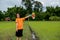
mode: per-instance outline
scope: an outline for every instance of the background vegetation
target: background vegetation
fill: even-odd
[[[7,11],[3,11],[3,13],[0,9],[0,21],[6,20],[5,19],[6,17],[10,17],[11,20],[14,21],[16,17],[16,13],[19,13],[21,16],[22,17],[26,16],[28,14],[32,14],[32,12],[35,12],[36,16],[36,19],[34,20],[38,20],[49,21],[60,21],[60,7],[58,6],[55,7],[49,6],[46,7],[46,11],[42,11],[45,10],[43,8],[43,4],[41,2],[32,0],[22,0],[22,4],[23,6],[16,7],[18,6],[14,5],[16,6],[9,8],[7,8]],[[29,19],[32,20],[32,18]]]

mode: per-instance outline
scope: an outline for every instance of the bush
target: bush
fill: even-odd
[[[60,21],[60,17],[56,16],[52,16],[48,18],[50,19],[48,20],[53,21]]]
[[[12,17],[11,20],[14,21],[15,21],[16,17]]]

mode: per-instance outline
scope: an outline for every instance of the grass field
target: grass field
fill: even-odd
[[[31,27],[35,32],[40,39],[41,40],[60,40],[60,21],[30,21],[29,23]],[[15,22],[10,22],[12,21],[8,22],[0,22],[0,40],[8,40],[9,39],[16,40],[15,33]],[[27,25],[27,22],[25,22],[24,27],[23,35],[24,35],[22,39],[25,40],[26,38],[30,38],[30,33],[29,29]]]
[[[58,21],[59,22],[55,21],[42,21],[44,22],[40,21],[36,21],[38,22],[30,22],[30,24],[33,30],[34,30],[41,40],[60,40],[60,22]]]
[[[15,29],[16,25],[15,27],[15,22],[10,22],[12,21],[8,22],[0,22],[0,40],[12,40],[10,39],[15,40],[16,40],[16,38],[15,34],[16,30],[15,31],[16,27]],[[31,39],[30,38],[30,31],[27,25],[25,24],[24,23],[24,28],[23,35],[25,35],[21,38],[24,40],[27,38]],[[29,37],[28,38],[28,36],[29,36]]]

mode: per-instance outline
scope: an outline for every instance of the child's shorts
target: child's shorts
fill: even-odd
[[[23,29],[16,31],[16,36],[18,37],[22,37],[23,35]]]

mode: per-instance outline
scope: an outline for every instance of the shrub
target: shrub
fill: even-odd
[[[60,21],[60,17],[56,16],[52,16],[48,18],[50,19],[48,20],[53,21]]]

